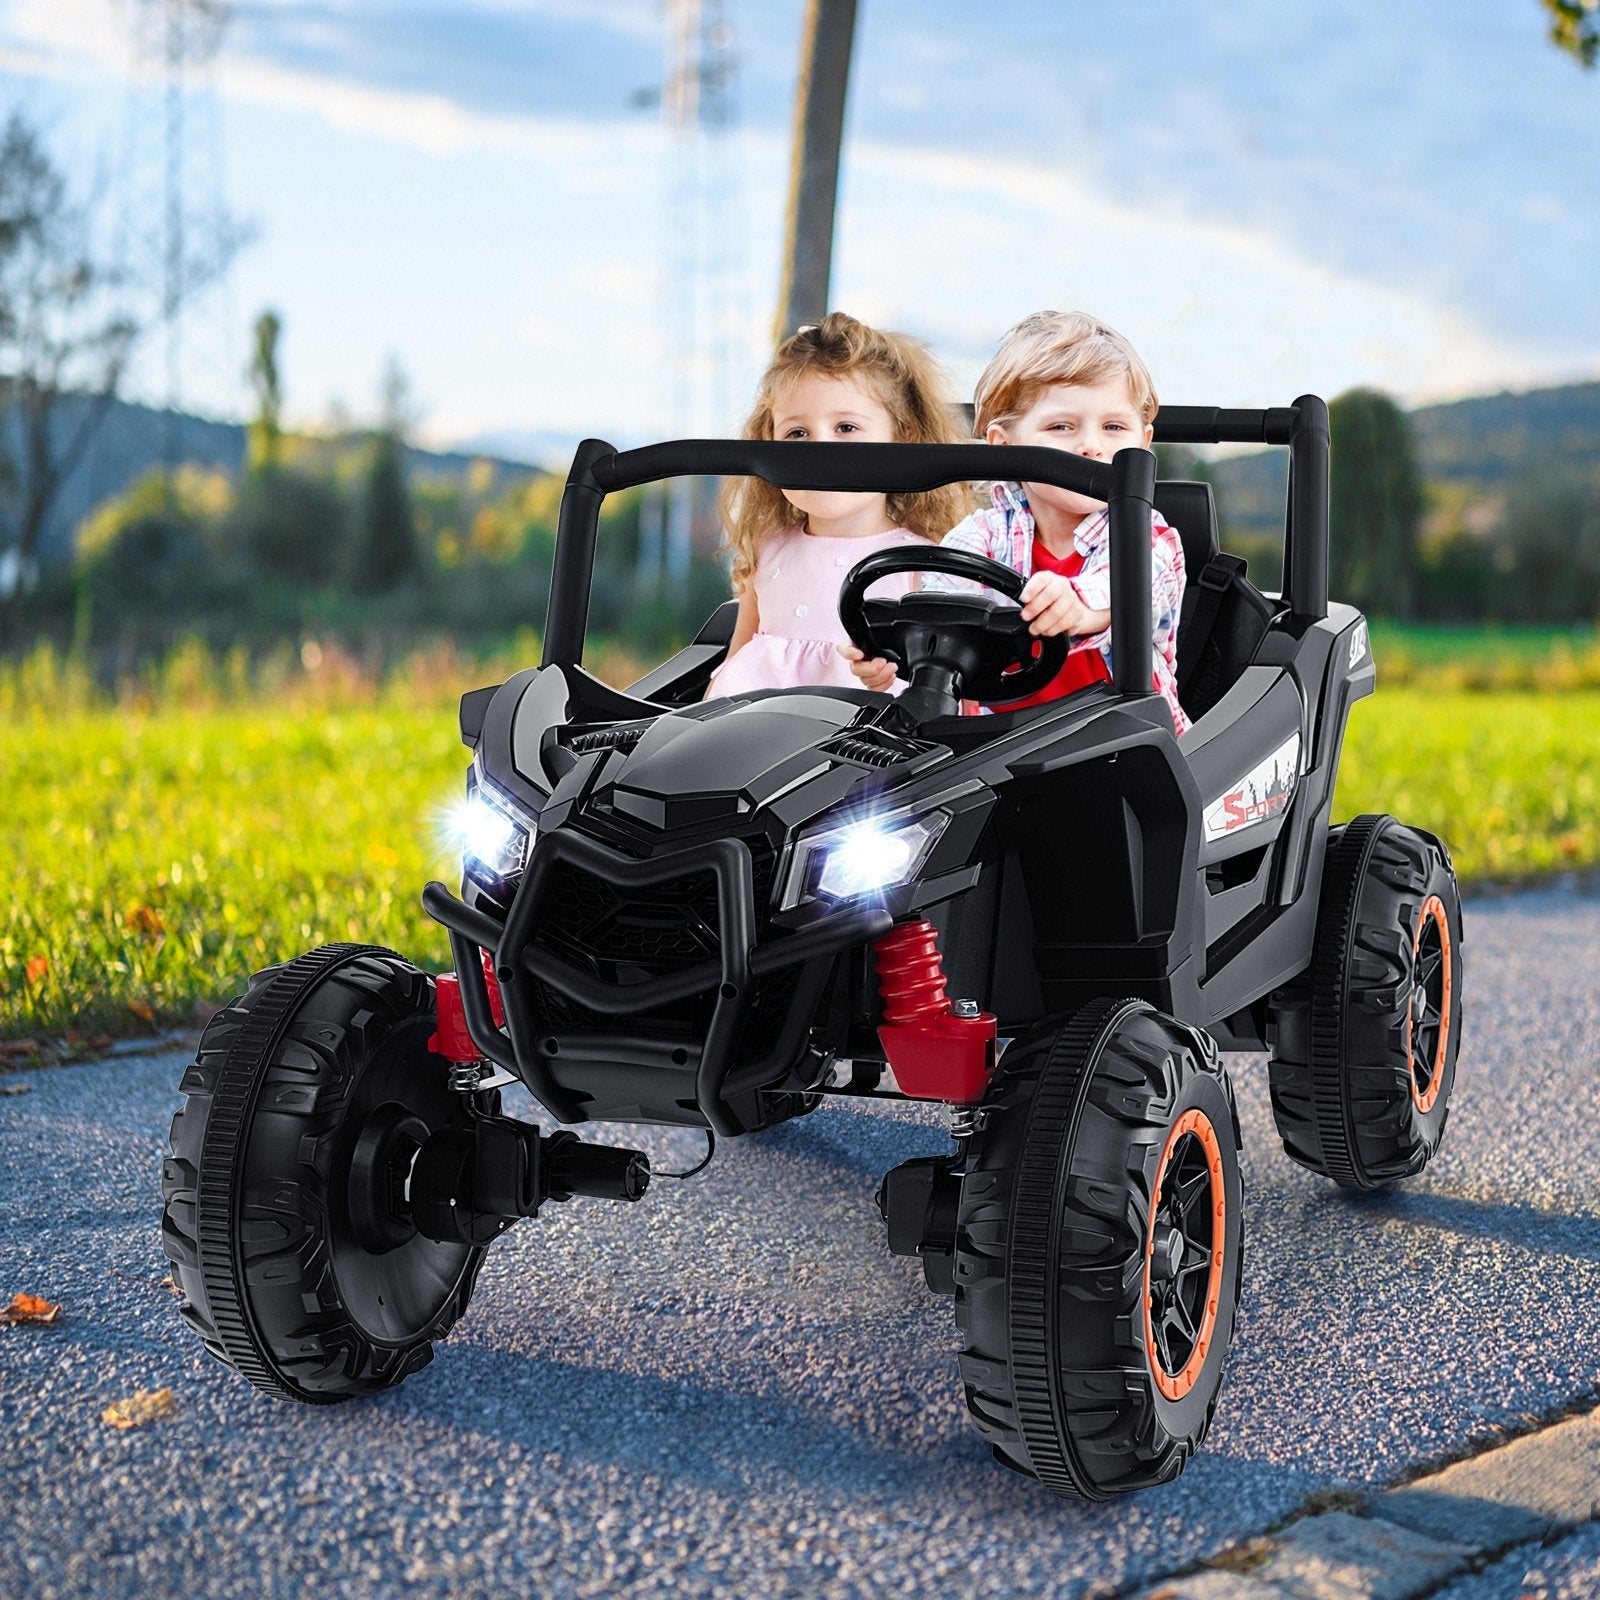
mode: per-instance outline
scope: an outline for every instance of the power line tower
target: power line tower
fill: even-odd
[[[160,338],[148,340],[129,369],[128,392],[162,408],[161,456],[169,481],[181,458],[180,419],[186,403],[222,414],[236,409],[242,373],[227,286],[227,270],[244,237],[225,208],[221,133],[213,68],[228,16],[223,0],[119,0],[128,22],[131,57],[123,120],[116,253],[126,272],[140,326],[159,330]]]
[[[679,436],[712,436],[728,431],[736,402],[732,393],[748,324],[740,210],[742,183],[731,133],[737,124],[737,59],[731,0],[664,0],[665,46],[660,107],[668,146],[661,305],[663,400],[671,431]],[[645,585],[664,579],[670,591],[682,594],[694,553],[711,554],[719,538],[713,494],[696,480],[678,478],[647,499],[642,511],[639,575]]]

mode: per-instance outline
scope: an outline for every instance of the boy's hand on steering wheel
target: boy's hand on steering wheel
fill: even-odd
[[[1021,591],[1022,618],[1030,623],[1030,633],[1042,637],[1052,637],[1059,634],[1088,635],[1099,631],[1107,625],[1108,613],[1091,611],[1079,597],[1068,579],[1059,574],[1039,572],[1031,577]]]
[[[882,658],[866,658],[861,650],[853,644],[845,643],[836,647],[843,658],[849,663],[851,671],[865,689],[875,692],[887,692],[898,676],[896,667]]]

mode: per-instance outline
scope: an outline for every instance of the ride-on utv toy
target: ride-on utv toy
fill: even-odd
[[[520,1080],[557,1123],[662,1123],[742,1136],[846,1094],[946,1103],[954,1149],[896,1166],[877,1192],[891,1251],[920,1257],[929,1288],[954,1297],[966,1404],[998,1459],[1059,1493],[1098,1500],[1172,1479],[1203,1440],[1216,1404],[1240,1290],[1242,1208],[1236,1110],[1219,1051],[1269,1051],[1272,1107],[1288,1155],[1347,1188],[1373,1188],[1420,1170],[1440,1144],[1461,1028],[1461,920],[1450,859],[1438,839],[1381,815],[1328,825],[1347,711],[1375,682],[1364,618],[1327,598],[1328,413],[1310,396],[1269,411],[1163,410],[1158,439],[1287,444],[1291,459],[1282,596],[1261,594],[1220,551],[1208,485],[1156,482],[1153,455],[1128,448],[1107,466],[1055,449],[741,442],[579,447],[562,504],[543,665],[462,698],[474,826],[460,895],[431,882],[423,904],[449,931],[456,971],[434,978],[384,948],[331,944],[262,973],[206,1027],[164,1163],[165,1243],[190,1321],[212,1352],[273,1396],[323,1403],[384,1389],[420,1367],[465,1309],[488,1243],[515,1220],[574,1194],[636,1201],[650,1178],[644,1155],[501,1116],[498,1085]],[[1056,484],[1110,503],[1114,680],[1042,706],[1005,711],[1057,672],[1066,640],[1033,641],[1014,603],[1021,580],[981,557],[921,547],[869,555],[845,579],[839,614],[857,644],[901,663],[903,695],[821,687],[700,700],[733,626],[725,604],[693,644],[623,693],[580,666],[599,508],[606,493],[684,474],[755,474],[786,488],[899,491],[996,476]],[[1194,725],[1180,738],[1151,682],[1150,505],[1182,532],[1188,571],[1178,682]],[[955,572],[1000,592],[915,592],[893,603],[863,599],[874,579],[895,571]],[[994,715],[959,716],[963,695],[998,707]]]

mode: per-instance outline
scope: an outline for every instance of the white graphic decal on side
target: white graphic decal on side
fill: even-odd
[[[1205,815],[1205,836],[1208,840],[1226,837],[1240,830],[1280,815],[1287,807],[1297,785],[1299,774],[1300,733],[1296,731],[1286,742],[1234,784],[1209,807]]]
[[[1349,666],[1352,670],[1366,657],[1369,647],[1369,641],[1367,624],[1364,620],[1357,623],[1351,635],[1349,650]]]

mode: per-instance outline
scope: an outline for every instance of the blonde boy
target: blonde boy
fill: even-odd
[[[1056,447],[1102,462],[1129,446],[1150,447],[1158,401],[1148,370],[1126,339],[1087,314],[1045,311],[1028,316],[1011,329],[977,383],[975,431],[989,443]],[[1007,565],[1027,579],[1020,600],[1034,635],[1070,634],[1073,638],[1066,668],[1045,690],[1004,710],[1055,699],[1094,682],[1109,681],[1111,659],[1109,517],[1104,505],[1052,485],[998,481],[991,486],[992,505],[969,515],[941,541],[944,548],[974,552]],[[1185,577],[1183,550],[1177,533],[1157,512],[1152,519],[1152,596],[1153,688],[1167,700],[1178,734],[1190,725],[1177,698],[1175,641]],[[882,691],[894,680],[895,669],[883,660],[864,661],[858,649],[841,646],[863,686]],[[921,578],[924,589],[979,589],[967,581],[931,572]]]

